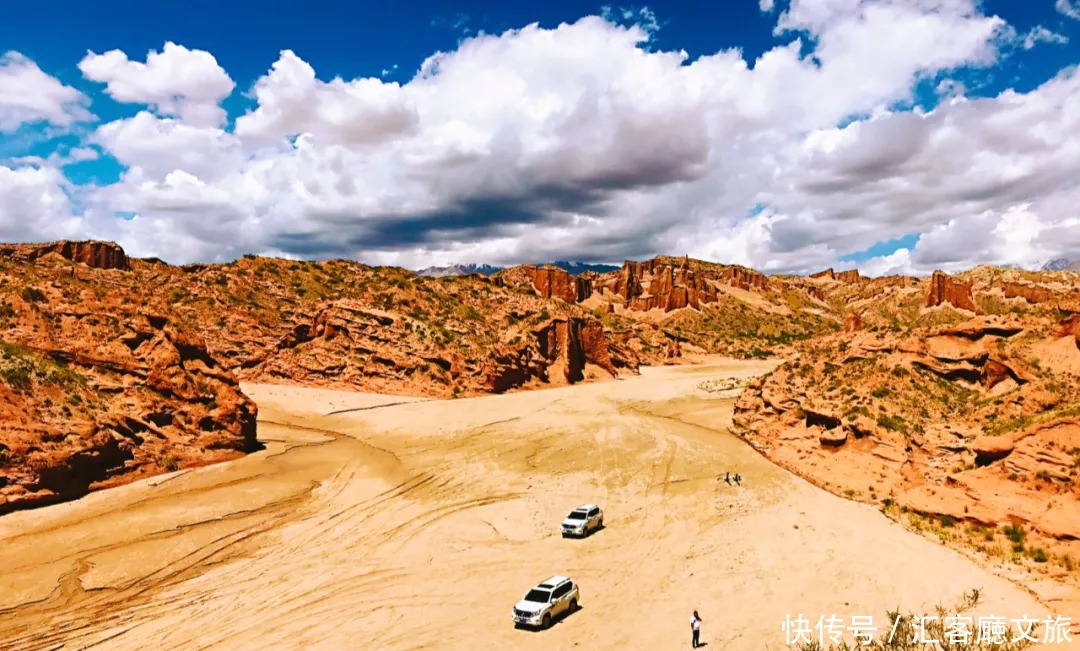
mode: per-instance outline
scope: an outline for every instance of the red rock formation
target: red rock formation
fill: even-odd
[[[114,242],[90,241],[59,241],[41,244],[12,244],[0,245],[0,257],[27,262],[32,262],[50,253],[54,253],[66,259],[95,268],[129,270],[130,266],[128,258],[122,248]]]
[[[622,297],[628,302],[642,293],[642,289],[640,280],[642,276],[642,263],[634,261],[626,261],[620,270],[611,288],[614,294]]]
[[[764,291],[768,289],[768,277],[761,273],[752,269],[734,266],[725,268],[721,274],[722,279],[726,281],[730,286],[745,290],[756,289],[754,290]]]
[[[930,280],[925,304],[928,308],[948,303],[957,308],[980,314],[980,310],[974,301],[970,284],[957,279],[939,270],[934,272]]]
[[[1064,317],[1055,330],[1056,337],[1075,337],[1080,345],[1080,314],[1070,314]]]
[[[554,319],[548,323],[533,331],[537,341],[540,356],[548,361],[548,367],[556,366],[556,370],[548,368],[547,381],[558,380],[550,375],[551,370],[560,371],[566,382],[573,383],[581,381],[584,377],[585,358],[581,338],[581,320]]]
[[[581,328],[581,346],[586,362],[594,364],[603,369],[614,377],[617,375],[615,365],[612,360],[612,347],[607,337],[602,322],[590,319],[584,322]],[[631,360],[627,359],[620,366],[625,367],[632,366],[636,369],[636,363],[631,364]]]
[[[1037,285],[1007,282],[1003,282],[1002,287],[1003,293],[1005,298],[1022,298],[1028,302],[1033,304],[1042,303],[1052,300],[1054,294],[1048,289]]]
[[[523,385],[533,378],[542,376],[545,366],[533,360],[534,348],[530,346],[515,348],[504,345],[499,345],[484,362],[481,372],[483,384],[488,391],[495,393],[501,393]]]
[[[992,388],[1002,382],[1009,379],[1013,374],[1007,365],[998,360],[993,359],[989,359],[983,364],[981,383],[986,388]]]
[[[76,316],[65,331],[43,334],[28,322],[11,324],[0,354],[0,364],[7,369],[24,368],[26,375],[8,374],[0,382],[0,448],[4,452],[0,467],[0,513],[75,498],[95,489],[170,470],[231,458],[256,448],[256,405],[240,392],[236,378],[209,355],[201,339],[170,326],[164,318],[124,312],[121,307],[104,328],[94,316]]]
[[[534,286],[543,298],[559,298],[569,303],[576,303],[587,299],[592,293],[591,281],[585,277],[575,277],[563,269],[552,267],[538,267],[531,265],[526,265],[524,269],[531,279]]]
[[[495,350],[485,362],[483,369],[484,382],[489,391],[498,393],[522,386],[535,379],[547,383],[575,383],[584,379],[587,364],[595,365],[613,376],[617,375],[616,367],[637,370],[637,358],[609,342],[602,324],[592,319],[557,317],[531,331],[536,340],[514,348],[503,346]]]
[[[822,271],[816,273],[810,274],[809,278],[823,278],[848,283],[854,283],[860,281],[861,277],[857,269],[846,270],[839,272],[835,272],[831,267]]]
[[[856,332],[862,330],[863,326],[862,320],[859,314],[855,313],[850,313],[845,319],[843,327],[843,332]]]
[[[666,338],[664,349],[664,357],[669,360],[680,357],[682,356],[681,345],[681,339],[675,334],[665,331],[664,334]]]
[[[716,288],[701,275],[689,268],[689,263],[685,259],[676,266],[660,259],[653,259],[643,262],[627,261],[619,271],[596,279],[601,292],[608,291],[623,298],[631,309],[641,311],[656,309],[669,311],[685,307],[699,308],[703,305],[717,300]]]

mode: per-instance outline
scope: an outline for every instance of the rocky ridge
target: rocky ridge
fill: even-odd
[[[953,278],[940,272],[923,285],[892,281],[875,300],[847,288],[848,325],[843,333],[816,339],[769,375],[756,380],[740,395],[735,408],[734,429],[767,457],[834,492],[937,522],[967,527],[974,549],[1029,560],[1053,575],[1066,574],[1080,551],[1080,346],[1076,303],[1080,275],[980,268]],[[1008,525],[1009,535],[1027,542],[1008,541],[995,532]]]
[[[235,375],[215,361],[199,336],[178,328],[168,316],[138,308],[135,302],[109,300],[99,287],[110,282],[123,282],[126,259],[111,246],[78,246],[31,250],[31,264],[0,261],[0,512],[74,498],[93,490],[140,477],[232,458],[256,448],[256,405],[241,392]],[[3,253],[18,261],[27,250]]]
[[[229,264],[179,266],[127,257],[115,243],[59,243],[0,246],[0,323],[3,327],[2,403],[11,417],[0,431],[0,491],[10,508],[62,499],[123,480],[240,455],[254,444],[254,406],[239,391],[240,380],[442,397],[474,395],[608,378],[635,372],[640,364],[688,363],[710,354],[788,358],[773,374],[748,387],[739,402],[738,422],[755,446],[803,475],[846,477],[828,460],[858,454],[855,466],[881,475],[859,488],[821,477],[835,490],[908,501],[915,510],[918,473],[948,481],[939,469],[989,459],[1002,450],[975,442],[995,418],[1051,428],[1015,439],[1008,461],[978,468],[1005,468],[1022,461],[1033,474],[1058,472],[1031,464],[1045,456],[1043,440],[1056,441],[1070,431],[1066,420],[1080,361],[1076,341],[1080,294],[1077,274],[979,268],[957,276],[864,278],[855,271],[825,271],[809,277],[768,276],[747,268],[672,257],[627,262],[614,271],[573,274],[554,266],[524,265],[485,275],[425,278],[398,268],[375,268],[349,261],[302,262],[248,256]],[[854,484],[870,477],[861,469]]]

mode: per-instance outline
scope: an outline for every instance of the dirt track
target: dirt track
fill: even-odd
[[[1013,617],[1048,614],[1027,593],[952,553],[901,529],[871,508],[828,495],[770,464],[725,430],[733,402],[695,389],[704,379],[759,373],[765,365],[735,362],[710,366],[649,369],[639,378],[569,388],[445,402],[267,386],[245,387],[260,405],[260,435],[268,449],[232,463],[154,478],[67,504],[0,517],[0,639],[5,649],[689,649],[689,615],[699,610],[707,649],[783,649],[785,615],[873,615],[881,626],[887,608],[923,610],[978,586],[986,597],[982,611]],[[530,586],[552,574],[568,574],[582,586],[582,609],[543,633],[514,630],[509,609]],[[607,528],[584,540],[562,540],[555,527],[570,508],[593,500],[605,507]],[[718,481],[728,469],[743,474],[741,489]]]

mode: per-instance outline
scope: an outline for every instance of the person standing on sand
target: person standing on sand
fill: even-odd
[[[696,610],[694,610],[690,621],[692,632],[692,648],[699,648],[699,640],[701,619]]]

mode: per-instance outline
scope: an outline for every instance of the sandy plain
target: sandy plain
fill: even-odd
[[[700,390],[706,380],[760,374],[769,363],[714,360],[705,365],[643,369],[641,377],[548,390],[444,401],[264,385],[243,387],[260,405],[259,435],[267,449],[232,462],[159,476],[64,504],[0,517],[0,646],[6,649],[689,649],[689,614],[700,611],[707,649],[785,649],[784,618],[871,615],[885,634],[887,608],[927,613],[977,587],[983,602],[969,614],[1045,617],[1049,612],[1028,590],[889,521],[873,507],[832,496],[770,463],[728,431],[734,399]],[[514,628],[510,608],[534,583],[560,573],[580,583],[582,609],[541,633]],[[556,528],[569,509],[593,501],[605,508],[606,528],[583,540],[565,540]],[[721,481],[727,470],[743,475],[741,488]]]

